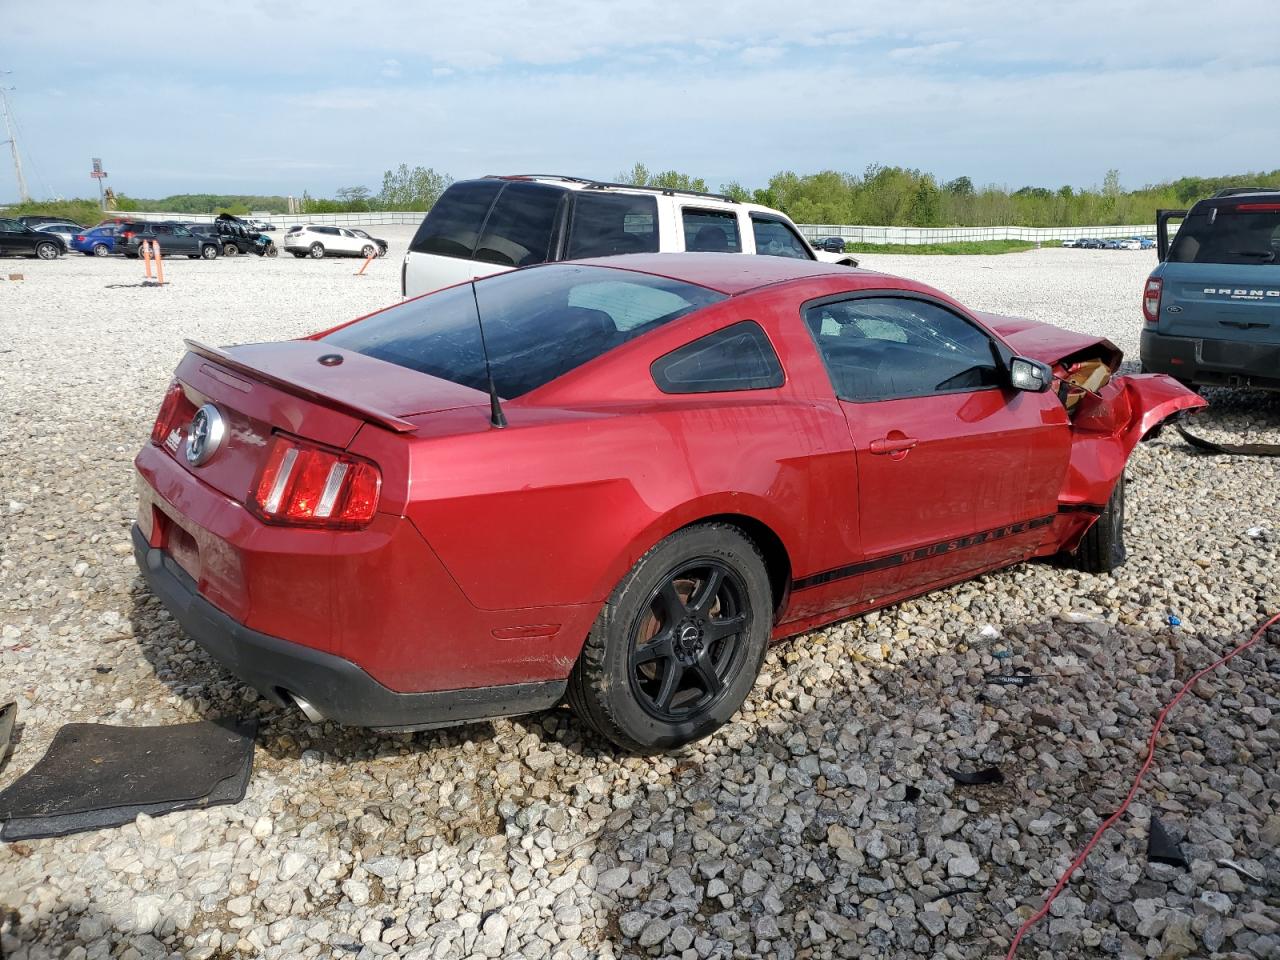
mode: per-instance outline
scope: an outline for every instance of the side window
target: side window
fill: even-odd
[[[354,235],[351,231],[344,229],[339,231],[340,235],[346,238],[354,239]]]
[[[507,185],[492,208],[474,253],[474,260],[517,267],[543,263],[548,258],[560,203],[565,193],[564,189],[531,182],[514,182]]]
[[[0,219],[0,231],[7,232],[22,232],[24,228],[22,223],[11,219]]]
[[[667,394],[684,394],[765,389],[780,387],[784,382],[784,375],[779,359],[763,330],[755,322],[747,320],[737,323],[702,337],[661,357],[651,365],[651,373],[658,388]]]
[[[172,226],[165,224],[155,224],[152,228],[152,232],[158,235],[171,235],[175,232]]]
[[[753,214],[751,217],[757,254],[812,260],[813,258],[807,246],[793,230],[790,226],[779,220],[760,216]]]
[[[860,401],[926,396],[940,393],[972,391],[1002,385],[1003,379],[993,343],[987,334],[957,314],[932,302],[906,297],[887,296],[860,298],[811,306],[805,310],[805,321],[823,358],[838,396],[843,400]]]
[[[716,211],[685,208],[682,212],[682,217],[686,252],[723,252],[740,253],[742,249],[739,233],[737,215],[732,211]]]
[[[192,235],[190,231],[185,228],[180,226],[177,226],[172,229],[173,234],[177,236],[188,237]]]
[[[566,246],[565,259],[576,259],[632,253],[658,252],[659,240],[656,197],[651,196],[581,190],[574,194],[568,242]]]
[[[411,241],[410,248],[412,252],[471,259],[482,226],[490,208],[505,183],[499,180],[475,180],[452,185],[440,196]]]

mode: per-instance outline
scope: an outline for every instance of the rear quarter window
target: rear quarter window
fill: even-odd
[[[766,334],[755,322],[750,320],[737,323],[702,337],[661,357],[652,364],[650,369],[655,383],[662,392],[670,394],[685,394],[766,389],[781,387],[785,381],[781,364]]]
[[[584,190],[575,194],[565,255],[566,260],[634,253],[659,252],[659,243],[656,198],[651,196],[600,192]]]

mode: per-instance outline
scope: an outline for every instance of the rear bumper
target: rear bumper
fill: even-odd
[[[1280,390],[1280,345],[1172,336],[1153,330],[1142,330],[1140,342],[1140,354],[1143,367],[1151,372],[1168,374],[1183,382],[1206,385],[1248,387],[1270,390]]]
[[[345,725],[388,729],[424,729],[544,710],[556,704],[562,696],[567,682],[560,680],[427,692],[407,693],[390,690],[349,659],[248,629],[200,596],[191,578],[162,549],[151,547],[137,525],[132,531],[135,559],[145,581],[189,636],[230,671],[277,705],[287,705],[286,692],[305,700],[324,717]]]

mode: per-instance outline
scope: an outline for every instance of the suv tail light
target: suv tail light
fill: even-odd
[[[1150,278],[1146,283],[1143,299],[1143,311],[1146,324],[1154,325],[1158,323],[1162,288],[1162,280],[1158,278]]]
[[[268,523],[298,526],[349,529],[365,526],[373,519],[378,503],[381,479],[377,466],[370,462],[307,443],[278,433],[273,439],[248,505],[259,518]]]
[[[180,443],[183,426],[195,415],[196,406],[188,399],[180,382],[175,379],[170,384],[166,392],[151,433],[151,441],[157,445],[168,448],[171,452],[176,452]]]

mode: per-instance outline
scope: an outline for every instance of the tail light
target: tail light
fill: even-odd
[[[135,232],[126,230],[126,231],[121,232],[120,236],[127,240],[131,239],[135,236]]]
[[[1158,323],[1162,288],[1162,280],[1158,278],[1150,278],[1146,283],[1143,299],[1143,311],[1146,324],[1154,325]]]
[[[373,519],[378,503],[381,480],[380,472],[373,463],[278,434],[274,437],[248,506],[264,522],[285,525],[346,529],[364,527]]]
[[[195,414],[195,405],[188,399],[182,386],[177,380],[173,380],[167,389],[151,433],[151,441],[157,445],[166,447],[172,452],[176,452],[180,443],[183,427]]]
[[[86,240],[86,237],[83,235],[77,235],[75,239],[79,242],[82,242]]]

